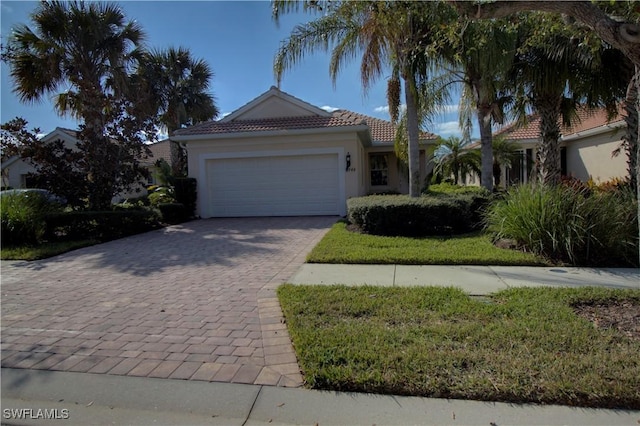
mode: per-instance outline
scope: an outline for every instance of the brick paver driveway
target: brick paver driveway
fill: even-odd
[[[328,217],[216,219],[196,221],[79,250],[46,260],[31,262],[1,262],[2,367],[40,369],[288,386],[301,386],[302,380],[274,289],[290,277],[304,261],[305,256],[336,219]]]

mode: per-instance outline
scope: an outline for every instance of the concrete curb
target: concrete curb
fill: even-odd
[[[48,425],[52,420],[7,418],[8,410],[32,409],[31,415],[45,409],[62,417],[67,410],[68,419],[53,421],[70,425],[139,424],[283,425],[288,424],[331,425],[444,425],[502,425],[507,424],[538,425],[631,425],[640,423],[640,411],[576,408],[549,405],[515,404],[322,391],[262,386],[131,377],[48,371],[9,369],[2,369],[2,388],[3,424]]]
[[[531,286],[560,287],[575,287],[596,286],[614,288],[640,289],[640,268],[607,268],[603,269],[567,267],[516,267],[464,265],[458,266],[436,265],[368,265],[304,264],[288,282],[295,284],[308,284],[331,285],[337,284],[352,285],[401,286],[456,286],[473,295],[485,295],[509,288]]]

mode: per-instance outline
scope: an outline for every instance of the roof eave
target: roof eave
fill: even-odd
[[[301,135],[320,133],[333,133],[356,132],[360,132],[368,129],[368,127],[363,125],[356,125],[352,126],[339,126],[323,128],[316,128],[281,130],[257,131],[222,133],[199,134],[193,135],[174,135],[170,139],[179,142],[192,142],[208,140],[228,139],[251,138],[255,137],[274,136]]]
[[[572,133],[566,136],[562,135],[560,141],[567,142],[585,137],[593,136],[609,132],[613,130],[617,130],[622,128],[626,126],[625,120],[620,120],[622,121],[618,121],[594,128],[585,130],[580,132]]]

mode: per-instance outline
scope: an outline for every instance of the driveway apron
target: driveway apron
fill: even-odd
[[[285,218],[251,218],[199,220],[74,251],[49,259],[31,262],[1,262],[2,367],[258,384],[296,387],[302,385],[302,378],[275,292],[277,286],[291,277],[304,261],[306,255],[335,221],[335,217],[291,217]]]

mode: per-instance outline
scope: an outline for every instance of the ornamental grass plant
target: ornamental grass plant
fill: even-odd
[[[625,189],[607,190],[589,190],[561,185],[557,186],[523,185],[509,190],[502,200],[495,201],[486,212],[485,219],[488,230],[493,233],[496,240],[505,238],[515,240],[517,244],[534,253],[558,261],[580,266],[638,266],[638,240],[637,201],[631,191]]]

